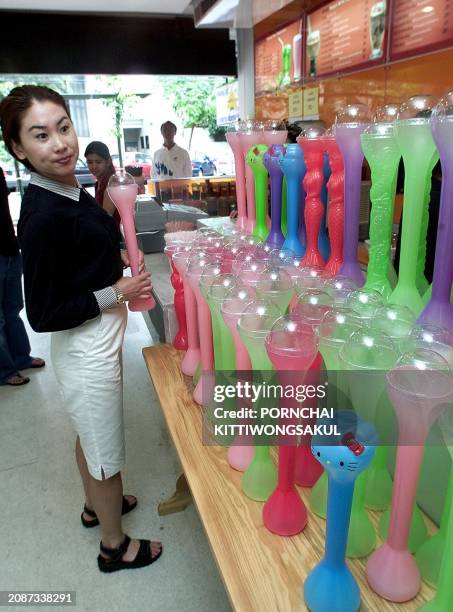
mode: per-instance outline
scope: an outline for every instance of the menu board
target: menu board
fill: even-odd
[[[391,53],[392,59],[406,55],[411,55],[415,52],[429,48],[445,46],[453,43],[453,0],[395,0],[392,32]]]
[[[303,36],[302,31],[303,21],[300,19],[255,43],[255,90],[257,94],[284,88],[301,80],[302,74],[302,59],[303,49],[302,42]]]
[[[387,0],[337,0],[324,5],[308,14],[307,21],[306,56],[306,75],[314,77],[384,61],[384,49],[387,17]]]

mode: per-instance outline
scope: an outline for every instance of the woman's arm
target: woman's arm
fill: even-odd
[[[64,281],[64,275],[69,272],[61,267],[62,255],[58,246],[58,229],[53,227],[52,218],[38,215],[33,215],[26,223],[22,232],[20,244],[22,250],[26,309],[31,327],[38,332],[58,331],[76,327],[87,320],[94,318],[100,313],[99,304],[93,292],[88,290],[71,295],[66,294]]]
[[[116,209],[115,206],[108,193],[108,192],[107,188],[104,193],[103,202],[103,209],[107,211],[110,216],[114,216],[113,215]]]

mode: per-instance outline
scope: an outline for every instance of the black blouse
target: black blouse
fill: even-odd
[[[122,263],[120,253],[120,233],[115,222],[84,189],[80,189],[79,201],[31,183],[24,195],[18,227],[18,236],[23,258],[25,298],[27,315],[31,326],[36,332],[59,331],[73,328],[97,316],[100,311],[94,292],[113,285],[122,275]]]

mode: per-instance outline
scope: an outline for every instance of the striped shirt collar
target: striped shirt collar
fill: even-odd
[[[45,177],[34,172],[31,173],[30,183],[55,193],[71,199],[74,201],[79,202],[81,189],[80,186],[77,187],[64,184]],[[76,180],[78,185],[79,184],[76,178]]]

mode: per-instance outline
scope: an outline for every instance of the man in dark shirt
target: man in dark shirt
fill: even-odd
[[[0,384],[15,386],[26,384],[30,379],[21,375],[18,370],[43,367],[45,363],[42,359],[30,357],[30,346],[26,330],[19,314],[23,307],[23,302],[21,280],[22,270],[20,253],[9,209],[7,184],[2,170],[0,167]]]

